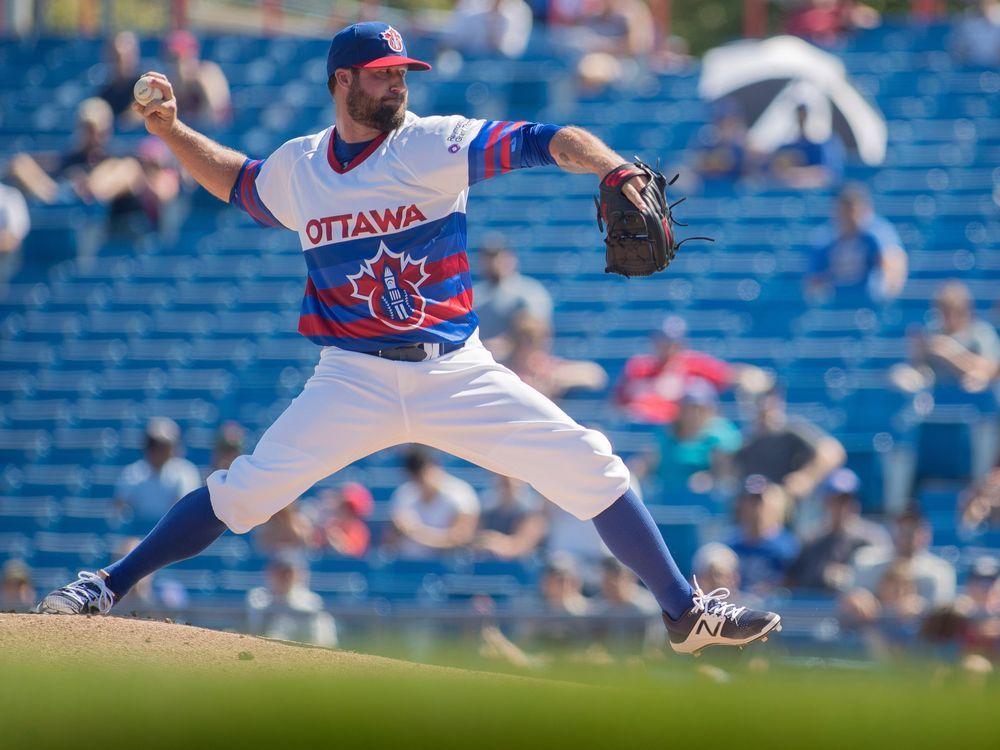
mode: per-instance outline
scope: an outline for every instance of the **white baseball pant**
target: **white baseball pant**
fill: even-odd
[[[528,482],[543,496],[582,520],[590,519],[610,506],[629,487],[629,472],[604,435],[581,425],[495,360],[475,333],[462,349],[424,362],[398,362],[332,347],[324,347],[314,373],[302,391],[261,438],[252,454],[238,457],[227,471],[216,471],[206,480],[215,514],[234,532],[243,533],[268,520],[274,513],[293,502],[319,480],[378,450],[405,443],[419,443],[445,451],[489,470]]]

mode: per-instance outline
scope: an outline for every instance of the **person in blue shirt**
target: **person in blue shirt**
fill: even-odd
[[[826,140],[821,141],[810,138],[807,132],[808,108],[801,103],[796,109],[798,136],[792,141],[780,147],[773,156],[770,166],[771,173],[775,179],[791,187],[801,189],[821,188],[836,184],[842,179],[845,165],[845,149],[840,139],[832,131]]]
[[[741,580],[745,589],[764,597],[773,589],[781,584],[799,552],[799,541],[785,527],[788,500],[781,488],[760,475],[750,475],[745,481],[736,509],[738,528],[728,541],[728,546],[738,555]]]
[[[730,470],[729,459],[741,446],[742,436],[736,425],[718,413],[718,396],[715,386],[706,380],[694,378],[687,383],[680,401],[677,419],[670,425],[666,425],[659,435],[659,462],[657,474],[662,484],[667,502],[674,501],[686,492],[702,493],[711,490],[716,478],[726,475]]]
[[[747,123],[742,110],[736,102],[729,100],[722,100],[715,105],[712,124],[699,133],[695,156],[695,170],[704,181],[736,181],[752,172],[754,158],[747,145]]]
[[[836,198],[836,218],[821,234],[813,250],[809,273],[806,279],[807,291],[816,296],[829,296],[830,292],[846,299],[854,297],[865,297],[874,302],[886,302],[896,298],[905,284],[908,271],[907,257],[895,228],[885,219],[875,214],[869,193],[865,187],[857,183],[848,183]]]

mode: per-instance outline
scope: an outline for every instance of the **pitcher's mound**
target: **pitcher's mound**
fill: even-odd
[[[0,614],[0,662],[63,665],[96,662],[110,666],[117,664],[204,670],[217,674],[221,672],[259,672],[263,670],[339,672],[362,672],[367,675],[388,674],[469,675],[473,673],[360,654],[158,621],[116,617],[88,617],[20,614]]]

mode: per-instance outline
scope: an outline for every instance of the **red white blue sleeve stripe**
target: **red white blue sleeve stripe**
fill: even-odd
[[[265,160],[255,160],[247,159],[244,163],[232,188],[229,202],[243,210],[259,225],[263,227],[279,227],[283,226],[265,205],[256,189],[256,180]]]
[[[523,121],[486,121],[470,145],[468,152],[470,186],[487,179],[517,169],[556,164],[549,150],[551,139],[561,127]]]

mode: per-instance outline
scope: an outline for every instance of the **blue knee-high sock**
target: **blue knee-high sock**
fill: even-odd
[[[680,618],[692,605],[693,589],[679,570],[648,510],[635,493],[630,489],[612,505],[593,519],[596,529],[605,543],[618,560],[635,572],[655,597],[661,608],[673,619]]]
[[[215,516],[207,487],[202,487],[181,498],[162,518],[140,544],[125,557],[104,569],[107,574],[106,585],[119,597],[124,596],[138,581],[165,566],[197,555],[219,537],[228,528]]]

